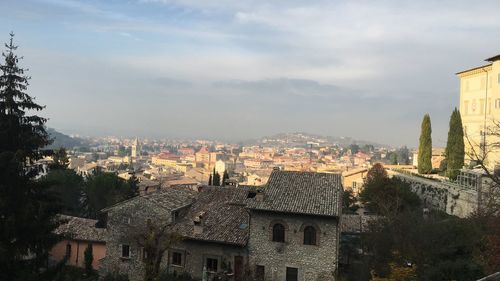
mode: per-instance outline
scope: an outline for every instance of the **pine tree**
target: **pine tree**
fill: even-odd
[[[422,122],[421,129],[421,133],[419,141],[418,160],[418,172],[421,174],[429,174],[432,170],[432,140],[431,135],[432,131],[431,126],[431,122],[429,114],[425,114]]]
[[[447,165],[447,169],[446,174],[450,179],[455,180],[464,164],[464,135],[461,117],[459,112],[457,108],[455,108],[451,115],[450,119],[448,137],[446,149],[445,153],[446,157]]]
[[[18,48],[13,43],[14,34],[11,33],[10,43],[5,45],[7,49],[2,54],[5,60],[0,66],[0,215],[0,280],[36,279],[40,269],[46,262],[48,252],[57,241],[58,237],[53,231],[59,225],[55,217],[59,209],[58,199],[48,191],[48,184],[33,179],[38,173],[32,164],[41,157],[40,149],[50,143],[45,127],[46,119],[35,115],[26,115],[45,108],[34,102],[34,98],[26,93],[29,77],[25,75],[25,70],[18,65],[20,58],[13,52]]]

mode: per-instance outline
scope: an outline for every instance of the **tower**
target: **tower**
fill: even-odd
[[[134,158],[138,158],[136,157],[140,156],[140,148],[138,138],[136,137],[132,144],[131,149],[131,157]]]

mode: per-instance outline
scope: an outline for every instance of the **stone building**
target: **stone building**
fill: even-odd
[[[231,280],[334,280],[338,257],[340,204],[342,187],[340,175],[303,172],[273,171],[268,184],[260,188],[248,186],[228,187],[218,187],[206,186],[200,188],[197,192],[184,189],[171,188],[136,197],[103,210],[108,214],[107,231],[108,235],[106,240],[108,248],[102,267],[103,272],[118,272],[128,274],[131,280],[139,280],[143,277],[142,249],[131,238],[132,230],[142,223],[149,220],[170,226],[171,231],[183,237],[173,245],[163,257],[162,270],[179,273],[186,272],[200,280],[204,274],[211,280],[216,276],[224,275]]]
[[[301,172],[273,171],[265,188],[255,196],[255,200],[248,202],[251,217],[250,226],[250,236],[248,245],[250,264],[254,266],[256,280],[284,280],[288,281],[305,280],[334,280],[337,268],[338,252],[340,236],[340,229],[339,225],[341,210],[340,200],[342,188],[340,175],[336,174]]]

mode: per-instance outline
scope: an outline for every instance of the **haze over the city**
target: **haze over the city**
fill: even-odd
[[[0,10],[5,11],[0,19],[0,40],[7,41],[9,32],[14,31],[24,59],[20,64],[29,67],[32,78],[29,93],[37,97],[37,101],[47,107],[42,114],[50,119],[48,125],[66,133],[166,137],[199,137],[239,140],[282,132],[301,131],[326,135],[346,136],[394,145],[416,145],[423,115],[427,112],[432,116],[434,146],[445,146],[449,117],[459,98],[459,83],[454,73],[481,64],[483,59],[497,54],[500,42],[498,13],[500,5],[499,1],[441,1],[437,2],[403,1],[319,1],[219,1],[158,0],[96,1],[56,0],[0,1]]]

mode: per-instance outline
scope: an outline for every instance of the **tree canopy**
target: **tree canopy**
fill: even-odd
[[[15,53],[17,47],[13,42],[14,34],[10,33],[10,42],[5,45],[7,50],[2,53],[5,62],[0,64],[0,212],[0,280],[39,280],[40,269],[45,265],[48,252],[57,241],[58,236],[52,232],[59,225],[55,217],[59,210],[58,200],[48,188],[46,184],[34,179],[39,174],[34,162],[41,157],[41,148],[50,143],[45,127],[46,119],[35,114],[44,108],[35,102],[33,97],[27,93],[29,77],[25,74],[26,70],[19,66],[20,58]]]

